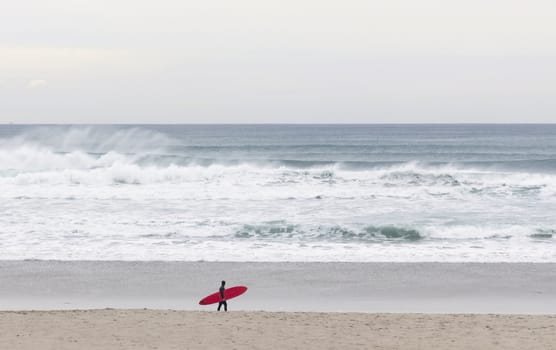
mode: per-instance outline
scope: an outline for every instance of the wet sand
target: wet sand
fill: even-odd
[[[496,313],[531,314],[556,314],[556,264],[502,263],[230,263],[204,262],[168,262],[0,261],[0,310],[119,308],[139,308],[205,311],[214,308],[198,306],[198,301],[204,296],[216,291],[222,279],[228,280],[227,286],[245,285],[250,288],[244,296],[230,301],[230,311],[292,311],[398,313]]]

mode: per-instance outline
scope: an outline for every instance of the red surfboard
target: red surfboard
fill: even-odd
[[[246,292],[248,288],[244,286],[234,286],[236,287],[227,288],[225,289],[224,294],[226,300],[234,298],[241,295]],[[208,305],[220,302],[221,300],[220,292],[216,292],[207,296],[201,300],[199,302],[200,305]]]

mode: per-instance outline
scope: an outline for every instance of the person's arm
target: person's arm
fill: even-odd
[[[225,289],[224,288],[220,288],[220,291],[221,301],[225,301],[225,297],[224,292]]]

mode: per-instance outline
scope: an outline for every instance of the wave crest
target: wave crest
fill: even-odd
[[[367,226],[360,230],[339,226],[312,228],[308,230],[304,230],[301,225],[294,225],[283,222],[277,222],[257,225],[245,225],[234,233],[234,238],[243,239],[292,239],[302,241],[308,240],[313,241],[340,242],[348,243],[353,242],[368,242],[368,243],[389,241],[414,242],[421,240],[425,237],[416,229],[392,226]]]

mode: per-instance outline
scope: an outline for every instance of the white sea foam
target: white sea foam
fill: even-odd
[[[263,158],[233,153],[211,158],[201,151],[190,151],[188,138],[177,139],[152,130],[79,127],[70,127],[54,132],[48,128],[33,129],[0,140],[0,243],[1,259],[173,260],[296,261],[513,261],[556,262],[556,173],[549,171],[472,166],[459,163],[433,164],[416,160],[394,163],[351,166],[344,161],[305,160],[301,163],[277,159],[275,155]]]

